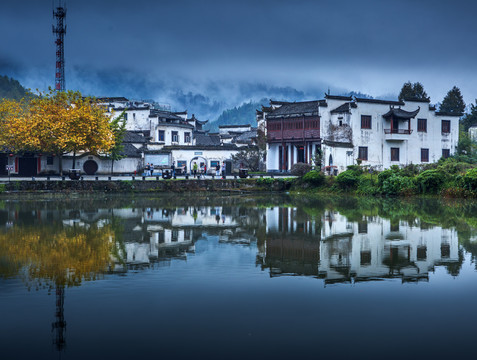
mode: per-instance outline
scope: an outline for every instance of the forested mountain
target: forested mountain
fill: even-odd
[[[250,124],[254,127],[258,126],[257,125],[256,118],[255,114],[257,109],[261,109],[262,105],[269,106],[269,100],[265,98],[258,102],[251,101],[238,106],[231,109],[224,110],[217,120],[211,123],[207,124],[210,132],[218,132],[218,127],[221,125],[237,125]]]
[[[10,78],[6,76],[0,75],[0,99],[5,98],[13,99],[18,100],[26,96],[27,95],[27,91],[17,80]]]

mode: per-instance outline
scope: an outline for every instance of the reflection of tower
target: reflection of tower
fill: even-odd
[[[57,285],[56,292],[56,311],[55,315],[57,320],[52,324],[52,331],[56,329],[54,343],[58,351],[63,350],[66,344],[65,336],[66,326],[66,322],[64,319],[64,285]]]
[[[56,19],[57,22],[56,27],[53,24],[52,27],[53,33],[56,34],[56,61],[55,84],[55,89],[58,91],[65,91],[65,77],[64,54],[64,36],[66,33],[66,24],[64,27],[64,20],[66,16],[66,7],[63,7],[61,0],[60,1],[59,6],[53,11],[53,15]]]

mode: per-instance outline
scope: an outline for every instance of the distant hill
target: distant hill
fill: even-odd
[[[256,128],[257,124],[255,114],[257,109],[261,109],[262,105],[269,105],[269,100],[265,98],[258,102],[251,101],[238,106],[231,109],[224,110],[217,120],[211,123],[207,124],[206,130],[207,128],[211,132],[218,132],[219,126],[222,125],[238,125],[249,124]]]
[[[262,105],[269,106],[269,99],[265,98],[257,102],[253,101],[244,103],[240,106],[225,110],[222,113],[216,120],[207,124],[206,129],[213,133],[218,131],[219,126],[224,125],[238,125],[249,124],[255,127],[257,126],[256,119],[256,110],[261,108]],[[361,98],[367,98],[372,99],[373,97],[367,94],[351,91],[351,92],[340,94],[339,95],[349,96]],[[285,99],[279,99],[277,100],[290,101],[299,101],[303,100],[301,97],[297,99],[293,99],[289,97],[285,97]]]
[[[0,75],[0,99],[5,98],[19,100],[24,97],[27,96],[28,92],[17,80],[4,76]]]

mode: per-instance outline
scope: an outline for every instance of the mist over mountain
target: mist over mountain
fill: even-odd
[[[256,125],[255,116],[255,110],[268,103],[269,99],[284,101],[299,101],[320,99],[330,90],[328,85],[317,81],[315,86],[304,89],[298,89],[294,87],[269,84],[263,82],[214,80],[193,81],[187,78],[179,78],[152,76],[146,76],[142,73],[120,68],[96,70],[80,67],[72,67],[67,73],[66,88],[74,90],[78,90],[84,95],[103,97],[123,96],[132,100],[152,99],[171,111],[182,111],[187,110],[190,117],[193,113],[199,120],[209,120],[208,128],[212,131],[217,131],[219,125],[230,124],[248,124]],[[51,74],[47,74],[31,70],[16,73],[16,78],[26,87],[34,89],[46,90],[53,83]],[[370,97],[369,95],[338,88],[334,88],[330,93],[338,95],[344,94],[360,97]]]
[[[11,99],[19,100],[27,95],[27,90],[17,80],[4,76],[0,75],[0,99],[4,98]]]

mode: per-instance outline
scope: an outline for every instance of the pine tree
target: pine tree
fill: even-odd
[[[476,101],[476,105],[472,104],[469,106],[471,106],[470,113],[466,114],[461,120],[461,124],[463,125],[464,131],[468,132],[468,129],[472,126],[476,126],[477,124],[477,99]]]
[[[399,95],[399,100],[402,101],[411,99],[412,100],[429,100],[429,98],[427,94],[424,89],[423,85],[421,83],[417,82],[415,83],[407,82],[405,83],[404,83]]]
[[[465,110],[465,103],[462,96],[460,89],[455,86],[447,93],[440,107],[440,112],[446,112],[456,114],[463,114]]]

